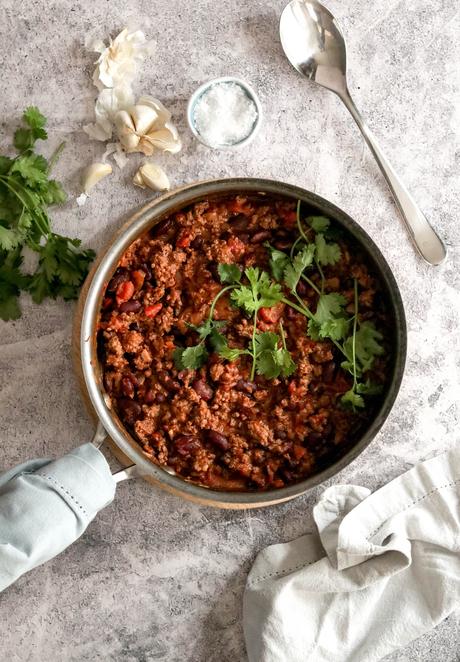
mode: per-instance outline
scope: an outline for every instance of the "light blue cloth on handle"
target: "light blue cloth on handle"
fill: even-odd
[[[113,500],[116,485],[104,456],[92,444],[88,443],[75,449],[65,456],[56,460],[40,459],[30,461],[16,467],[0,476],[0,592],[23,574],[47,561],[61,552],[81,535],[98,512]]]

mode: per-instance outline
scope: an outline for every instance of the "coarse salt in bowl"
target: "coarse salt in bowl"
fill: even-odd
[[[187,118],[191,131],[200,142],[214,149],[225,149],[244,146],[253,138],[260,125],[261,117],[261,107],[257,96],[253,89],[242,80],[232,77],[222,77],[210,81],[199,87],[190,98],[187,110]]]

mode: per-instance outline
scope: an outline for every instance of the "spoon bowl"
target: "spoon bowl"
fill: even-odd
[[[343,101],[362,133],[394,197],[413,243],[423,258],[431,265],[437,265],[445,260],[447,253],[445,246],[396,173],[360,114],[348,90],[346,75],[346,46],[343,34],[335,18],[328,9],[317,0],[292,0],[283,10],[280,20],[280,37],[282,46],[287,57],[296,70],[310,80],[336,93]]]
[[[281,16],[280,23],[280,36],[283,49],[290,62],[298,71],[309,79],[339,94],[345,92],[347,88],[346,79],[346,46],[343,34],[333,15],[322,5],[314,0],[307,2],[300,0],[295,0],[286,6]]]

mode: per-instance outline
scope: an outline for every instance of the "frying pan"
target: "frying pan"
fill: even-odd
[[[134,214],[110,241],[95,263],[82,290],[74,325],[74,351],[75,365],[85,398],[98,424],[92,443],[99,447],[106,438],[115,455],[127,467],[114,475],[117,481],[140,476],[153,484],[174,494],[202,504],[224,508],[252,508],[272,505],[292,499],[333,476],[355,459],[372,441],[388,416],[397,395],[403,375],[407,345],[405,315],[399,289],[389,266],[375,243],[357,223],[339,208],[315,194],[301,188],[280,182],[262,179],[235,178],[200,182],[185,186],[156,198]],[[218,491],[192,483],[178,476],[172,471],[151,462],[117,416],[103,387],[101,369],[97,358],[96,329],[99,312],[106,285],[110,280],[122,255],[131,243],[149,229],[171,214],[204,198],[210,199],[233,194],[270,195],[296,201],[300,200],[346,229],[366,254],[382,284],[390,315],[393,319],[392,340],[393,357],[386,391],[372,419],[356,441],[343,455],[317,473],[296,484],[279,489],[256,492]]]

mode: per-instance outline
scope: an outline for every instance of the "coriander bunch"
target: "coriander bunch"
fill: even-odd
[[[0,155],[0,318],[6,320],[20,318],[19,296],[21,291],[29,291],[34,301],[40,303],[45,297],[75,299],[95,254],[91,249],[80,250],[80,240],[66,237],[53,232],[47,210],[50,205],[65,203],[66,195],[60,183],[50,177],[50,172],[65,144],[61,144],[49,160],[33,151],[37,140],[47,140],[46,119],[35,106],[30,106],[23,113],[24,126],[16,130],[13,142],[18,154],[14,157]],[[21,270],[23,251],[27,247],[38,255],[38,266],[32,274],[24,274]]]

